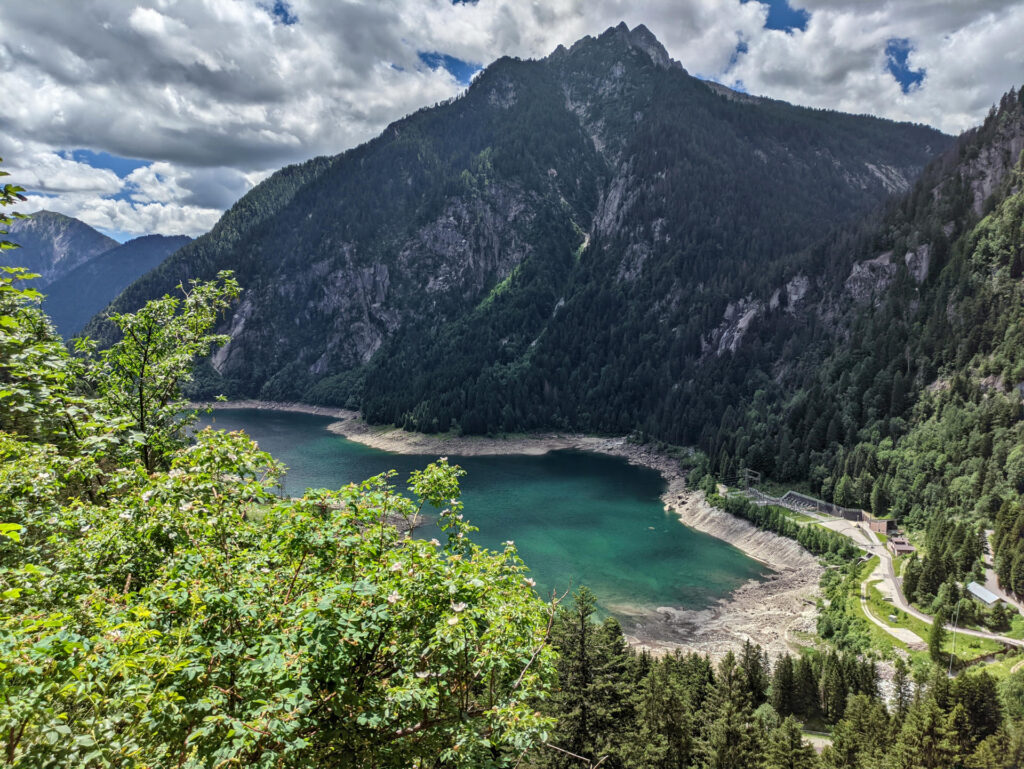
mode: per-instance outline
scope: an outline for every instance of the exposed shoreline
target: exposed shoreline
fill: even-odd
[[[350,440],[385,451],[402,454],[465,456],[520,454],[541,455],[554,450],[573,449],[616,456],[659,472],[667,483],[662,498],[666,511],[674,512],[685,525],[729,543],[775,572],[763,581],[751,580],[706,610],[689,610],[667,607],[635,614],[626,607],[616,607],[616,611],[631,618],[623,626],[632,645],[658,651],[695,651],[717,657],[742,646],[747,639],[762,646],[773,657],[791,650],[791,632],[814,633],[816,620],[815,599],[820,595],[818,584],[822,569],[815,558],[793,541],[760,529],[709,505],[701,492],[687,489],[677,460],[650,447],[631,443],[625,438],[606,438],[559,432],[549,432],[495,438],[411,433],[397,428],[375,428],[363,422],[355,411],[296,404],[248,400],[196,405],[216,409],[247,408],[308,413],[337,419],[327,429]]]

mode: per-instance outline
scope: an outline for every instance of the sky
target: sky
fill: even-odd
[[[1024,83],[1024,0],[364,0],[37,0],[0,3],[0,78],[5,96],[0,111],[0,154],[11,179],[30,191],[23,213],[46,208],[74,216],[121,240],[148,233],[199,235],[211,228],[225,209],[275,169],[318,155],[335,154],[373,138],[391,121],[462,92],[479,69],[502,55],[535,58],[621,22],[646,25],[691,74],[749,92],[799,104],[926,123],[954,135],[980,122],[1003,93]]]

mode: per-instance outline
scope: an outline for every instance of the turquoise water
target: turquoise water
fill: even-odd
[[[767,568],[726,543],[683,526],[674,515],[665,512],[660,498],[665,483],[657,472],[631,465],[622,459],[574,451],[559,451],[540,456],[496,456],[448,457],[467,471],[462,484],[466,517],[481,530],[473,536],[478,543],[497,548],[506,540],[513,540],[536,581],[541,596],[585,584],[594,591],[602,608],[618,616],[628,628],[661,606],[703,609],[750,579],[762,577]],[[326,431],[330,418],[294,413],[239,409],[218,411],[203,420],[219,429],[243,429],[290,469],[284,483],[287,494],[298,495],[311,486],[334,488],[395,468],[402,489],[410,471],[424,466],[437,457],[393,454],[366,447]],[[417,536],[437,536],[429,527],[417,531]]]

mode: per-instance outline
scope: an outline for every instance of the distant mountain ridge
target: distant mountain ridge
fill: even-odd
[[[135,280],[159,266],[170,254],[192,241],[191,237],[154,235],[139,237],[121,244],[74,217],[48,211],[39,211],[9,226],[9,238],[20,247],[2,252],[4,264],[20,266],[40,275],[32,284],[44,294],[43,307],[62,336],[69,338],[82,330],[91,318],[102,310]]]
[[[908,189],[923,166],[952,140],[930,128],[740,97],[687,75],[646,28],[620,25],[533,62],[502,58],[483,70],[464,95],[391,124],[378,138],[333,158],[320,158],[278,172],[241,199],[213,229],[124,291],[113,307],[127,311],[191,278],[211,278],[221,269],[233,269],[246,292],[222,329],[232,337],[198,381],[204,392],[360,406],[369,419],[418,429],[478,432],[557,426],[613,432],[670,424],[681,405],[678,387],[701,365],[708,340],[732,303],[787,283],[797,254],[835,225],[862,215],[893,193]],[[97,321],[90,330],[109,335]]]
[[[118,245],[117,241],[99,232],[83,222],[59,213],[44,210],[32,214],[29,218],[17,220],[9,227],[9,239],[21,247],[3,252],[4,265],[24,267],[40,276],[35,285],[41,288],[88,260]]]
[[[191,242],[192,238],[185,236],[148,235],[130,240],[98,255],[79,265],[45,287],[43,306],[59,333],[66,338],[76,335],[83,329],[91,318],[101,311],[135,280],[159,266],[169,255]]]

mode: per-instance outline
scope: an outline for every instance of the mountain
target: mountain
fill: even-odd
[[[232,268],[246,292],[223,328],[232,341],[215,355],[199,385],[207,392],[362,406],[367,418],[427,430],[489,431],[554,426],[614,432],[639,428],[671,438],[684,433],[681,386],[703,366],[715,333],[726,316],[743,326],[745,299],[786,287],[794,256],[833,226],[862,216],[892,194],[907,190],[928,161],[952,141],[931,128],[799,107],[744,95],[691,77],[645,28],[621,25],[536,61],[502,58],[483,70],[464,95],[401,119],[363,147],[280,171],[240,200],[209,234],[182,249],[123,293],[113,307],[127,311],[185,281]],[[97,320],[91,332],[109,334]]]
[[[23,220],[16,220],[9,228],[9,240],[19,244],[20,248],[3,252],[4,265],[24,267],[41,276],[34,284],[38,287],[45,286],[89,259],[118,245],[116,241],[100,233],[88,225],[74,218],[50,211],[40,211]]]
[[[150,235],[131,240],[93,257],[55,280],[46,287],[43,307],[62,336],[69,339],[83,329],[90,319],[105,307],[130,284],[141,276],[157,267],[171,254],[192,241],[191,237]]]
[[[783,293],[747,297],[742,305],[745,327],[739,330],[735,312],[724,319],[713,338],[731,340],[707,354],[701,375],[685,386],[690,405],[689,427],[719,474],[728,475],[745,465],[778,479],[809,483],[815,492],[922,526],[938,511],[957,517],[992,520],[1003,504],[1024,491],[1024,468],[1017,479],[1014,448],[1024,442],[1020,418],[1024,379],[1024,254],[1022,153],[1024,149],[1024,98],[1011,90],[980,128],[964,133],[950,149],[928,167],[914,187],[881,214],[842,228],[795,259]]]
[[[990,551],[1000,587],[1024,596],[1024,93],[1011,89],[978,128],[968,132],[926,169],[914,187],[879,214],[838,230],[793,260],[789,295],[763,294],[745,299],[743,329],[728,317],[717,332],[730,340],[727,351],[715,347],[699,377],[687,383],[692,419],[707,457],[696,459],[697,476],[707,469],[717,478],[732,479],[748,467],[843,505],[898,519],[924,548],[904,569],[903,588],[908,599],[933,614],[955,616],[968,581],[984,579],[983,554]],[[838,627],[825,635],[850,649],[857,642]],[[970,600],[960,622],[972,623]]]

